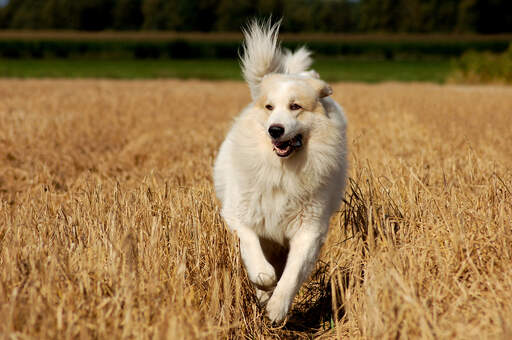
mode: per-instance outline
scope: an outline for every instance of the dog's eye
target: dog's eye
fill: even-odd
[[[299,105],[294,103],[292,104],[290,104],[290,110],[298,110],[303,108]]]
[[[269,104],[268,103],[265,107],[266,109],[271,111],[272,110],[275,108],[271,105]]]

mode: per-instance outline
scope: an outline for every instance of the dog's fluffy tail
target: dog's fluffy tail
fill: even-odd
[[[304,72],[309,69],[312,63],[311,52],[303,46],[294,52],[286,50],[282,60],[283,69],[284,73],[293,74],[300,73]]]
[[[272,25],[270,18],[266,21],[261,23],[257,20],[253,20],[247,27],[243,29],[244,38],[243,53],[241,57],[243,75],[250,88],[252,97],[255,98],[259,95],[259,85],[262,79],[266,74],[281,71],[281,60],[282,54],[278,40],[278,32],[281,20]]]
[[[312,61],[310,57],[310,53],[304,46],[293,53],[287,49],[283,55],[278,38],[278,33],[281,21],[272,24],[270,18],[265,21],[252,20],[247,27],[243,29],[244,40],[243,49],[243,54],[240,56],[244,78],[248,84],[253,98],[257,98],[259,94],[259,89],[262,78],[267,74],[272,73],[300,73],[306,71],[311,65]]]

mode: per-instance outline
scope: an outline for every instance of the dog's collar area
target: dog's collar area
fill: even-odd
[[[302,134],[297,135],[291,139],[286,141],[282,141],[272,140],[273,148],[278,157],[288,157],[294,151],[297,149],[301,148],[303,144],[302,139],[303,138]]]

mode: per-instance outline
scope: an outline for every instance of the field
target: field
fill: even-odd
[[[153,60],[133,60],[127,59],[119,60],[69,59],[0,59],[0,77],[19,78],[84,78],[149,79],[154,78],[213,79],[242,80],[238,60],[229,59],[197,60],[192,59],[186,60],[159,59]],[[327,81],[357,81],[368,82],[397,81],[426,81],[443,83],[453,70],[452,63],[448,60],[401,60],[397,61],[383,60],[374,60],[351,58],[321,58],[315,61],[314,68],[324,76]]]
[[[2,337],[14,339],[79,339],[313,338],[388,339],[510,339],[512,335],[512,129],[512,87],[382,83],[378,84],[333,83],[334,96],[346,109],[349,121],[350,179],[344,205],[331,221],[331,230],[314,273],[297,297],[285,327],[271,326],[257,306],[239,257],[236,239],[225,228],[212,187],[211,164],[232,119],[249,100],[248,88],[238,81],[154,80],[0,80],[0,330]]]
[[[232,41],[241,40],[242,36],[241,32],[183,32],[161,31],[144,30],[140,31],[96,31],[96,32],[65,30],[0,30],[0,40],[30,40],[34,39],[43,40],[52,40],[125,41],[133,40],[138,41],[166,41],[176,39],[180,39],[200,41]],[[480,34],[460,33],[456,34],[442,33],[415,34],[409,33],[362,33],[358,34],[352,33],[288,33],[284,32],[279,35],[286,41],[355,41],[410,41],[414,42],[423,41],[466,41],[470,42],[493,41],[508,41],[512,40],[512,34],[507,33],[499,34]]]

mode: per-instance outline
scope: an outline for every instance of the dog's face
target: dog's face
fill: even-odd
[[[312,119],[319,115],[326,116],[325,111],[319,99],[332,94],[331,88],[323,81],[306,73],[301,75],[271,74],[264,77],[261,83],[261,89],[260,96],[256,102],[256,106],[266,115],[265,129],[276,155],[280,157],[288,157],[303,146],[304,140],[310,131]]]

